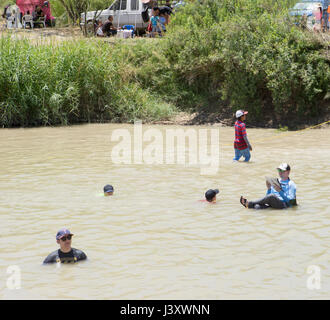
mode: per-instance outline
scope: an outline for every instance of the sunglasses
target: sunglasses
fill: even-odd
[[[59,239],[62,240],[63,242],[67,240],[71,240],[72,239],[72,235],[69,235],[65,236]]]

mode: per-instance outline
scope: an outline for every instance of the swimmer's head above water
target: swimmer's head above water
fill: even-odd
[[[211,203],[215,203],[216,201],[216,196],[219,192],[219,190],[217,189],[210,189],[205,193],[205,197],[207,201]]]
[[[64,228],[63,228],[59,230],[56,235],[56,240],[57,242],[60,246],[61,251],[65,253],[71,251],[71,240],[73,235],[68,229]]]
[[[109,196],[113,195],[114,189],[112,185],[107,185],[105,186],[104,187],[104,196]]]
[[[56,237],[56,242],[60,245],[59,249],[54,251],[47,256],[43,263],[45,264],[52,263],[74,263],[80,260],[86,260],[87,258],[86,254],[82,251],[71,247],[72,243],[72,238],[73,234],[66,228],[62,228],[57,232]]]

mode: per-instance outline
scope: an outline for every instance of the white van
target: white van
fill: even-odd
[[[80,24],[83,29],[86,20],[89,27],[89,31],[92,25],[93,19],[101,20],[101,18],[102,23],[106,22],[109,16],[113,16],[113,23],[114,27],[119,28],[125,25],[133,25],[136,30],[144,30],[148,26],[148,22],[144,22],[142,18],[142,12],[147,9],[150,17],[151,10],[148,6],[148,4],[144,4],[141,0],[116,0],[110,7],[105,9],[101,11],[93,11],[87,12],[87,17],[85,21],[85,15],[83,12],[81,15],[81,22]]]

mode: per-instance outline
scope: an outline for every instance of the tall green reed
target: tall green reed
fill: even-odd
[[[13,40],[9,37],[1,37],[0,45],[0,125],[4,127],[66,124],[93,121],[133,121],[137,118],[145,120],[153,120],[166,119],[173,114],[176,108],[153,97],[135,81],[125,73],[123,64],[115,57],[117,50],[112,50],[110,44],[87,40],[69,41],[58,43],[34,43],[29,40]]]

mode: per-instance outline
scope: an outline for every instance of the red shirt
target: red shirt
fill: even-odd
[[[245,141],[243,137],[247,135],[246,132],[246,127],[245,123],[238,120],[235,123],[235,133],[234,148],[237,149],[242,150],[248,148],[248,146]]]

